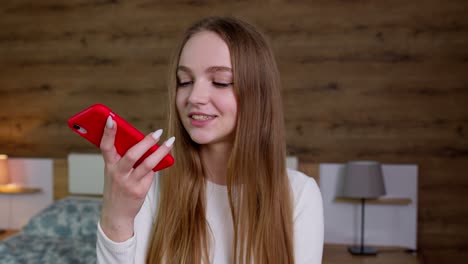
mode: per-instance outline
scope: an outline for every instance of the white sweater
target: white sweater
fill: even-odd
[[[318,186],[313,179],[298,171],[288,169],[288,174],[294,197],[294,247],[295,263],[299,264],[304,263],[317,264],[321,263],[323,247],[324,231],[322,198]],[[98,222],[97,243],[97,257],[98,263],[110,263],[114,264],[123,263],[127,264],[132,263],[139,264],[145,262],[146,255],[156,211],[158,194],[158,173],[155,178],[142,207],[136,217],[134,224],[134,236],[123,242],[115,243],[104,234]],[[211,242],[210,257],[211,263],[216,264],[232,263],[233,256],[233,227],[228,199],[227,187],[207,181],[207,202],[206,215],[213,237]]]

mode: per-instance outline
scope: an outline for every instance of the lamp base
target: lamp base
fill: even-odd
[[[349,248],[348,246],[348,251],[353,255],[369,255],[367,256],[377,255],[377,250],[371,247],[365,247],[361,248],[361,246],[350,246]]]

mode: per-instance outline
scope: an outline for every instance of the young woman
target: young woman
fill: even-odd
[[[173,136],[134,170],[132,166],[161,136],[162,130],[153,132],[121,157],[115,151],[114,142],[116,123],[109,117],[100,146],[105,162],[105,183],[101,218],[98,227],[97,258],[100,263],[261,263],[321,263],[323,243],[323,216],[321,194],[314,180],[297,171],[285,169],[285,136],[279,75],[272,51],[265,39],[253,26],[237,19],[210,17],[197,22],[186,31],[171,65],[169,79],[169,134]],[[173,166],[155,175],[151,169],[173,148],[175,162]]]

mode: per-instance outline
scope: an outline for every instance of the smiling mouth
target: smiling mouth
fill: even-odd
[[[191,118],[195,120],[210,120],[215,118],[216,116],[207,115],[193,114],[194,115],[190,115],[190,119]]]

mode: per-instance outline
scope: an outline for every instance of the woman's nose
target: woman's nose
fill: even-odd
[[[198,81],[199,82],[194,82],[191,92],[188,99],[189,103],[194,104],[204,104],[208,103],[209,99],[209,90],[206,85]]]

